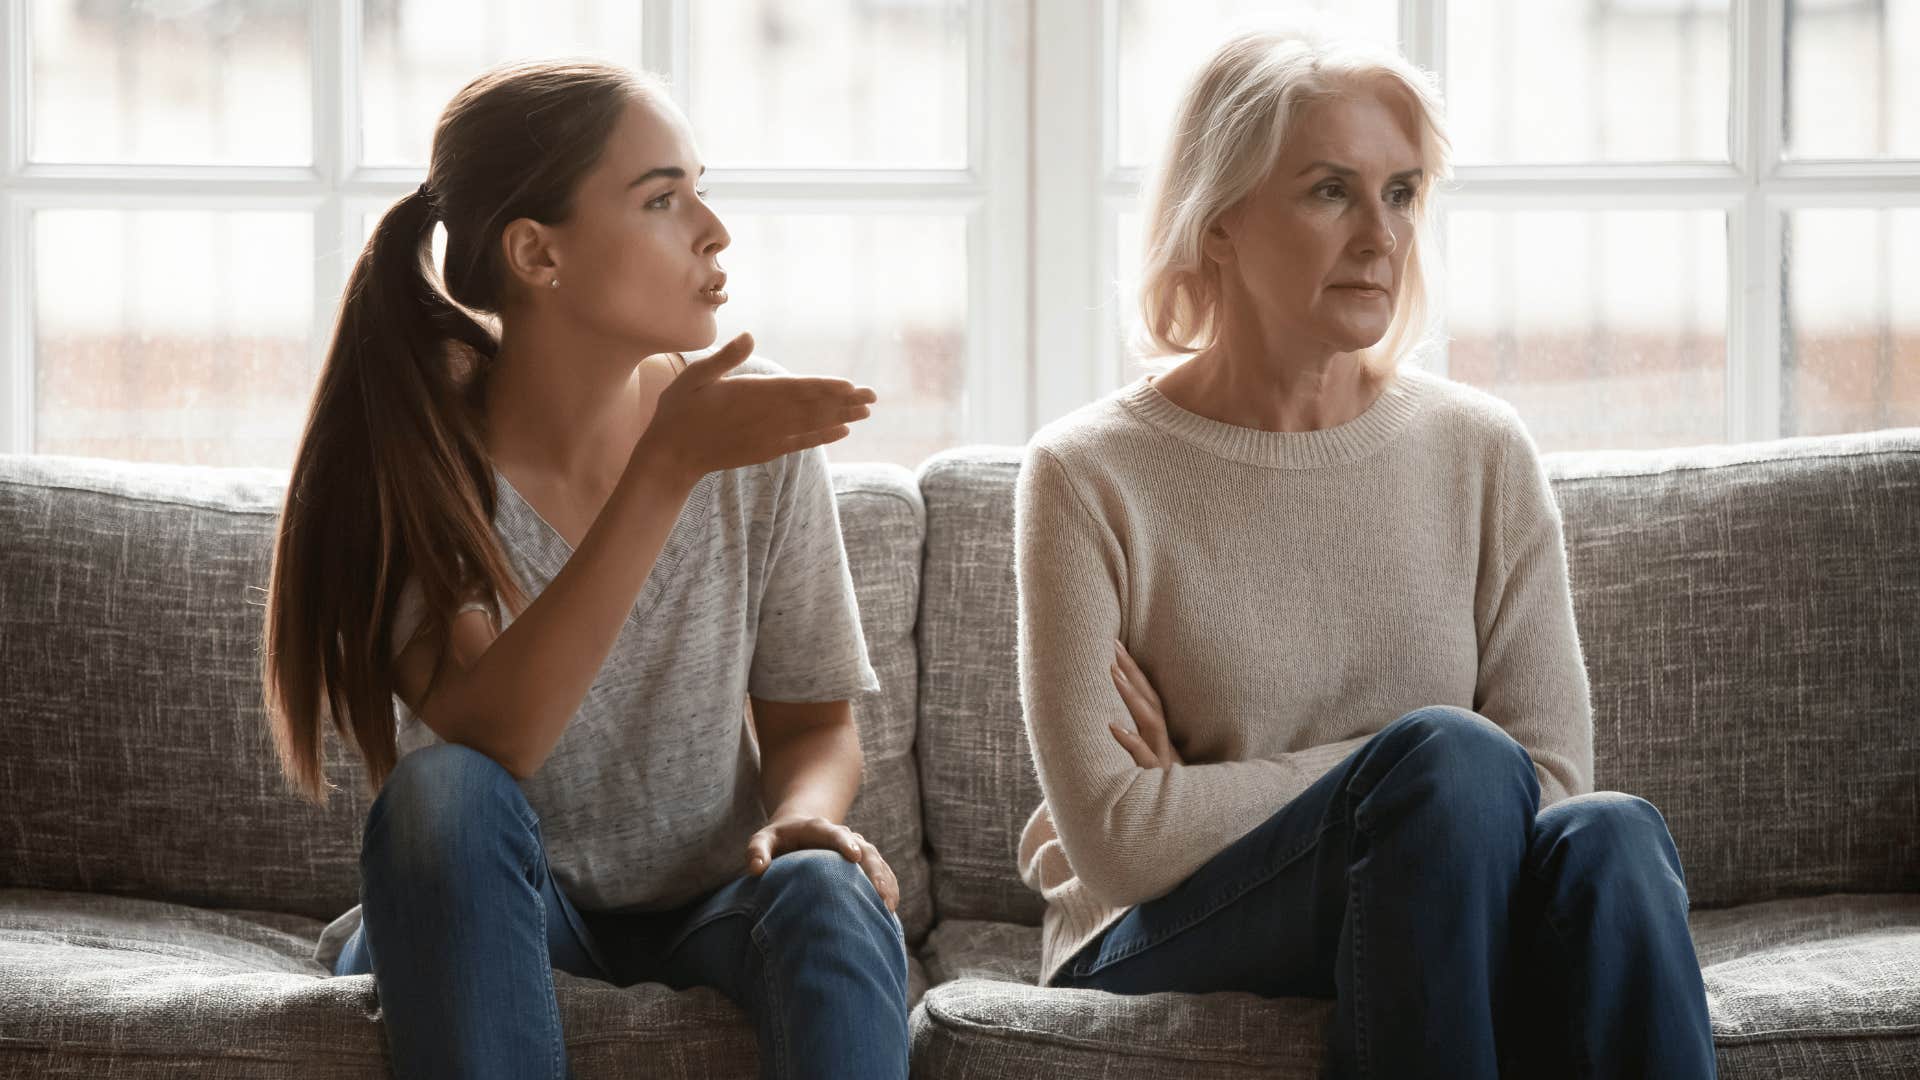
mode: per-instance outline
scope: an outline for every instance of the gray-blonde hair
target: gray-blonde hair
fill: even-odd
[[[1355,39],[1330,37],[1310,28],[1264,28],[1240,32],[1220,45],[1193,76],[1180,104],[1174,129],[1160,160],[1146,199],[1144,256],[1139,294],[1141,321],[1135,350],[1144,357],[1194,353],[1210,347],[1217,337],[1222,294],[1219,267],[1202,254],[1205,231],[1263,182],[1280,156],[1290,125],[1306,105],[1358,86],[1384,86],[1401,97],[1416,119],[1422,163],[1428,181],[1419,186],[1413,212],[1415,231],[1393,319],[1381,341],[1360,354],[1364,363],[1388,370],[1429,336],[1433,304],[1428,287],[1438,280],[1437,268],[1430,262],[1432,193],[1436,183],[1451,178],[1450,145],[1443,128],[1440,98],[1431,76],[1391,49]]]

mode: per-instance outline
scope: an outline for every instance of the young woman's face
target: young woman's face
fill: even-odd
[[[1211,229],[1207,242],[1228,281],[1228,303],[1248,303],[1267,340],[1308,342],[1343,353],[1375,345],[1387,332],[1399,300],[1402,275],[1413,240],[1415,198],[1424,175],[1411,113],[1369,87],[1358,89],[1308,105],[1290,128],[1283,152],[1266,179]]]
[[[647,101],[628,104],[599,160],[579,184],[568,221],[551,229],[559,282],[548,298],[603,335],[653,353],[699,349],[711,344],[717,335],[716,311],[727,300],[718,255],[731,241],[728,232],[705,201],[699,179],[703,170],[687,124],[677,111]]]

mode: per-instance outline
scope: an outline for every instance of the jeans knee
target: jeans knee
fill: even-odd
[[[862,867],[837,852],[823,849],[809,849],[787,853],[775,858],[762,875],[760,907],[770,922],[782,924],[807,923],[810,933],[836,934],[846,930],[890,937],[898,935],[897,926]]]
[[[1662,813],[1646,799],[1620,792],[1600,791],[1566,799],[1541,811],[1536,821],[1530,854],[1532,861],[1559,874],[1570,874],[1591,879],[1658,880],[1670,874],[1685,884],[1676,848]]]
[[[1539,805],[1538,781],[1529,753],[1501,727],[1475,712],[1454,706],[1430,706],[1405,714],[1375,736],[1378,751],[1389,760],[1367,770],[1375,789],[1387,784],[1400,784],[1428,796],[1427,803],[1436,814],[1469,826],[1485,826],[1505,812],[1530,823]]]
[[[439,742],[404,755],[387,779],[369,811],[361,858],[364,870],[390,857],[413,874],[429,872],[436,866],[458,863],[465,845],[472,844],[497,828],[530,827],[538,820],[510,772],[493,759],[471,747]]]
[[[774,859],[763,873],[761,888],[773,895],[809,907],[842,905],[858,897],[863,886],[871,888],[861,867],[836,851],[824,849],[804,849],[786,853]]]

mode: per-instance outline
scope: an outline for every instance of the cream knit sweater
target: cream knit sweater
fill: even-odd
[[[1406,365],[1361,416],[1328,430],[1279,434],[1219,423],[1179,408],[1145,378],[1046,427],[1030,442],[1015,494],[1020,676],[1025,719],[1044,800],[1027,823],[1018,850],[1023,879],[1046,898],[1041,981],[1131,906],[1162,895],[1287,803],[1397,717],[1437,703],[1470,708],[1503,727],[1533,756],[1545,804],[1592,789],[1591,704],[1569,591],[1560,517],[1533,444],[1511,407],[1484,393]],[[1108,672],[1117,637],[1158,689],[1183,766],[1142,769],[1115,740],[1106,725],[1134,726]]]

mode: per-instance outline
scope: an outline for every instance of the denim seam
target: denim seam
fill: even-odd
[[[1331,822],[1323,822],[1313,835],[1260,872],[1237,880],[1222,888],[1201,908],[1167,929],[1144,940],[1132,944],[1111,957],[1103,958],[1096,955],[1090,963],[1075,963],[1071,970],[1075,978],[1091,975],[1164,943],[1213,916],[1254,889],[1277,876],[1302,856],[1318,845],[1327,832],[1348,822],[1344,818]]]
[[[552,975],[550,955],[545,968],[546,996],[552,1029],[554,1033],[550,1056],[551,1076],[564,1079],[566,1075],[565,1054],[565,1038],[557,1003],[557,990]],[[544,946],[548,938],[548,918],[544,899],[536,894],[536,904],[540,917],[540,933],[538,939]]]
[[[761,956],[761,973],[766,999],[767,1014],[763,1021],[773,1034],[774,1059],[772,1072],[775,1077],[788,1077],[792,1073],[789,1057],[789,1041],[786,1029],[788,1018],[780,993],[776,971],[775,949],[770,948],[763,929],[764,918],[750,924],[750,937]]]

